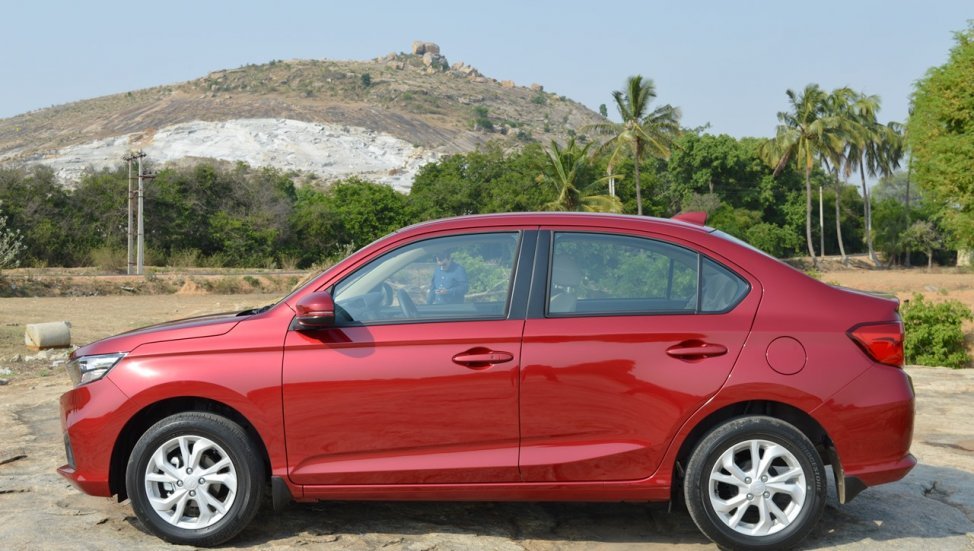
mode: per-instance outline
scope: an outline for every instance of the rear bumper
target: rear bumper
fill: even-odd
[[[123,416],[119,414],[119,409],[128,399],[109,379],[105,378],[96,382],[73,389],[62,395],[60,399],[60,419],[65,438],[65,444],[68,463],[58,468],[57,472],[71,482],[83,492],[91,495],[108,497],[112,495],[109,482],[111,457],[114,444],[124,424]]]
[[[901,369],[879,364],[875,364],[811,413],[830,434],[840,465],[841,473],[846,483],[846,502],[867,487],[900,480],[916,465],[917,460],[910,452],[914,425],[915,397],[910,377]]]

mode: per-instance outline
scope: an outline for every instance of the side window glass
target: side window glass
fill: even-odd
[[[747,292],[749,287],[745,281],[725,268],[704,257],[702,261],[700,311],[706,313],[722,312],[728,310],[739,302]]]
[[[649,313],[694,313],[697,305],[698,256],[695,252],[660,241],[619,235],[572,233],[555,233],[548,298],[548,312],[553,315]]]
[[[518,233],[490,233],[437,238],[411,243],[373,260],[338,283],[333,294],[336,305],[336,318],[339,324],[406,322],[467,319],[497,319],[506,317],[519,237]]]

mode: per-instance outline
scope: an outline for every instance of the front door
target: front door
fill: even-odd
[[[523,317],[510,315],[510,300],[520,239],[519,232],[498,232],[433,238],[413,242],[385,254],[359,268],[332,288],[337,309],[336,327],[317,331],[290,331],[286,339],[283,372],[283,397],[288,460],[292,482],[310,485],[510,482],[518,480],[518,378]]]

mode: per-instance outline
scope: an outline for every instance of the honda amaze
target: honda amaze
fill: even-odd
[[[276,509],[293,500],[442,500],[683,501],[701,532],[723,547],[756,549],[789,547],[802,539],[821,517],[827,494],[826,467],[833,469],[839,502],[849,501],[867,487],[900,479],[917,463],[910,452],[915,396],[902,366],[903,331],[897,301],[824,284],[702,223],[699,216],[675,220],[609,215],[535,213],[464,217],[419,224],[389,235],[340,262],[274,305],[244,312],[179,321],[133,331],[84,346],[73,353],[68,369],[75,387],[60,398],[67,462],[58,471],[87,494],[127,498],[144,526],[166,541],[202,546],[216,545],[238,534],[253,518],[268,492]]]

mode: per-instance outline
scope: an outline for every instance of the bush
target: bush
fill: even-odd
[[[90,254],[91,258],[91,262],[101,270],[108,272],[123,272],[127,270],[128,260],[126,250],[106,245],[105,245],[91,250]]]
[[[954,368],[963,368],[970,365],[971,358],[966,349],[962,323],[974,319],[974,314],[958,300],[950,300],[939,303],[928,303],[922,294],[914,294],[912,299],[904,304],[902,310],[905,333],[904,351],[906,363],[933,366],[944,366]]]

